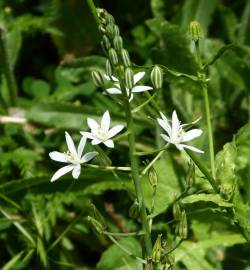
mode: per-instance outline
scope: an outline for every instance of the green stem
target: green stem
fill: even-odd
[[[86,163],[82,165],[86,167],[93,168],[102,170],[113,171],[117,170],[120,171],[131,171],[131,168],[129,167],[112,166],[101,166],[93,164],[89,164]]]
[[[156,156],[146,167],[142,172],[141,175],[145,175],[147,172],[159,158],[163,155],[164,151],[165,150],[163,150],[159,152]]]
[[[9,106],[15,106],[17,101],[17,88],[14,75],[13,70],[11,66],[9,57],[8,52],[6,41],[6,36],[5,29],[2,27],[0,27],[0,57],[2,65],[2,70],[4,75],[6,79],[8,90],[8,102],[7,102]]]
[[[97,14],[95,5],[93,1],[94,0],[86,0],[89,7],[94,18],[97,25],[98,27],[99,25],[99,19]]]
[[[154,154],[167,149],[169,147],[169,143],[168,143],[163,147],[152,151],[144,152],[138,152],[134,153],[138,156],[141,156]]]
[[[146,264],[147,262],[141,258],[137,256],[131,252],[126,248],[119,243],[113,236],[109,235],[106,236],[116,245],[128,255],[136,259],[142,263],[142,264]]]
[[[215,166],[214,153],[214,149],[213,134],[211,120],[210,103],[209,105],[208,89],[206,79],[206,75],[202,69],[203,68],[202,65],[201,57],[199,45],[199,40],[195,42],[195,48],[196,58],[199,66],[200,72],[200,76],[202,80],[201,85],[201,89],[202,87],[204,101],[205,105],[205,109],[207,126],[208,137],[209,147],[210,164],[211,168],[212,176],[215,180],[216,178]]]
[[[219,193],[219,187],[218,189],[217,184],[215,180],[212,175],[211,175],[207,169],[193,153],[193,152],[187,149],[185,150],[186,152],[197,166],[200,170],[206,177],[207,179],[210,183],[216,193]]]
[[[150,258],[152,254],[152,247],[151,236],[149,228],[149,224],[147,218],[146,208],[145,206],[143,192],[140,180],[139,174],[138,161],[136,156],[135,153],[136,152],[135,143],[134,125],[130,104],[127,95],[123,80],[123,75],[122,70],[119,70],[119,76],[120,84],[123,95],[125,114],[126,112],[127,129],[129,133],[128,135],[129,147],[129,152],[130,160],[131,164],[132,176],[134,183],[136,194],[140,208],[140,212],[142,224],[143,225],[144,237],[145,249],[147,257]]]

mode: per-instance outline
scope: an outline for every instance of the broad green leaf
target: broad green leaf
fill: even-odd
[[[216,177],[222,185],[223,185],[227,184],[229,188],[233,189],[236,184],[236,171],[235,173],[236,166],[237,150],[234,142],[230,143],[228,143],[223,146],[223,150],[220,151],[216,156],[216,162],[215,160],[216,166]]]
[[[207,253],[207,249],[211,248],[222,247],[228,247],[232,246],[236,244],[242,244],[246,243],[245,239],[239,234],[233,234],[217,235],[217,234],[207,240],[197,242],[185,241],[174,251],[176,263],[180,261],[190,270],[213,270],[218,269],[209,264],[205,257]]]
[[[97,266],[97,270],[126,270],[130,269],[137,270],[142,270],[142,264],[132,257],[127,255],[126,253],[114,244],[113,244],[104,252],[103,253],[101,258]],[[142,256],[141,247],[138,241],[133,238],[125,238],[121,240],[118,243],[135,255],[139,257],[141,257]]]
[[[155,213],[157,214],[162,212],[166,210],[168,206],[172,203],[176,194],[180,193],[180,188],[178,178],[174,169],[173,165],[172,160],[169,155],[159,160],[154,164],[154,170],[155,168],[158,178],[158,182],[155,199]],[[145,202],[148,209],[150,209],[151,205],[153,189],[149,182],[147,175],[142,178],[142,184],[145,198]]]
[[[36,79],[31,77],[26,77],[23,82],[23,89],[26,93],[34,98],[38,98],[47,97],[49,94],[51,89],[49,83],[43,80]]]
[[[212,203],[217,205],[221,207],[232,207],[233,205],[234,204],[225,201],[219,196],[221,195],[215,194],[193,194],[195,195],[190,195],[184,198],[182,201],[183,204],[199,203],[204,202]]]
[[[238,34],[238,42],[241,44],[245,44],[249,45],[250,43],[249,33],[250,27],[250,1],[248,0],[244,3],[246,3],[244,11],[242,17]]]

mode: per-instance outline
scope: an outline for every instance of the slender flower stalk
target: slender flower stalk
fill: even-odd
[[[203,69],[201,57],[199,44],[200,34],[198,34],[202,31],[198,29],[198,32],[196,29],[195,33],[198,33],[197,36],[192,36],[193,42],[194,40],[195,48],[195,52],[196,58],[199,68],[199,74],[198,74],[201,80],[200,84],[202,89],[205,107],[206,118],[207,126],[209,149],[210,163],[212,175],[215,180],[216,178],[215,167],[214,150],[213,133],[212,129],[211,116],[209,100],[208,93],[208,89],[207,84],[206,75]],[[200,26],[198,22],[195,23],[195,28],[200,28]],[[193,26],[191,22],[190,27]],[[192,31],[191,30],[191,35],[192,35]]]
[[[129,152],[130,160],[131,164],[132,176],[134,182],[137,199],[140,207],[140,211],[144,234],[144,238],[146,254],[148,258],[150,258],[152,254],[152,247],[151,236],[146,210],[144,199],[143,192],[140,180],[138,164],[138,161],[136,156],[135,145],[134,123],[133,121],[132,112],[128,98],[125,85],[122,79],[123,75],[121,70],[119,70],[119,79],[121,89],[123,96],[124,105],[125,109],[127,125],[129,145]]]

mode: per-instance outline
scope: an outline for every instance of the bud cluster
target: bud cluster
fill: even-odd
[[[113,16],[109,14],[106,10],[102,9],[98,9],[97,12],[100,22],[100,24],[99,29],[102,35],[102,38],[101,45],[104,52],[107,56],[112,66],[116,66],[119,64],[121,64],[126,67],[130,67],[131,63],[128,51],[123,48],[123,40],[121,36],[120,37],[120,32],[119,28],[115,23]]]

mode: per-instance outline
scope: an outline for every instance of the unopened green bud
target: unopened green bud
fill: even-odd
[[[137,219],[140,215],[140,208],[139,204],[137,200],[135,200],[133,204],[131,206],[129,210],[129,216],[134,219]]]
[[[116,25],[115,24],[113,28],[114,36],[116,36],[120,35],[120,31],[118,26]]]
[[[111,48],[111,44],[107,36],[105,34],[103,37],[103,41],[102,39],[104,47],[107,51]]]
[[[186,214],[187,213],[183,210],[181,214],[181,219],[179,225],[179,234],[181,238],[186,239],[188,234],[187,219]]]
[[[158,236],[155,242],[152,253],[152,261],[156,263],[159,263],[161,258],[162,249],[161,240],[161,235],[158,235]]]
[[[151,80],[154,87],[154,88],[158,89],[162,88],[163,80],[163,75],[162,71],[160,67],[156,65],[153,69],[151,73]]]
[[[162,260],[164,265],[168,265],[168,268],[165,269],[170,269],[169,266],[172,267],[174,265],[175,261],[175,257],[173,253],[173,252],[165,256],[164,257]]]
[[[125,67],[129,67],[131,66],[131,62],[129,54],[127,50],[123,49],[122,48],[121,54],[123,63]]]
[[[114,40],[113,41],[114,46],[115,50],[120,51],[122,50],[123,46],[123,41],[121,37],[122,36],[115,36]]]
[[[152,167],[151,167],[148,172],[148,175],[149,181],[152,187],[156,187],[158,183],[158,178],[156,170]]]
[[[115,22],[114,17],[110,14],[109,13],[106,17],[106,20],[108,24],[114,24]]]
[[[112,76],[113,72],[112,71],[112,67],[110,62],[107,58],[106,63],[105,70],[107,75],[110,77]]]
[[[88,220],[91,224],[94,230],[97,234],[102,234],[104,230],[104,229],[101,224],[101,223],[96,220],[93,218],[89,216],[88,216],[87,220],[88,218]]]
[[[90,206],[91,210],[89,211],[91,211],[91,215],[92,215],[94,219],[100,223],[104,231],[107,227],[107,225],[102,215],[98,209],[96,208],[94,204],[91,204]]]
[[[101,25],[98,27],[100,32],[103,34],[105,34],[106,30],[104,26],[102,25]]]
[[[92,71],[92,73],[91,73],[94,84],[98,87],[102,87],[104,84],[104,82],[102,74],[98,71]]]
[[[200,38],[201,40],[202,35],[202,32],[200,23],[197,21],[192,21],[190,24],[189,28],[191,37],[194,42],[197,42]]]
[[[106,11],[106,10],[101,8],[97,8],[96,10],[98,18],[100,19],[105,17]]]
[[[110,39],[112,40],[115,35],[114,29],[114,25],[112,24],[108,24],[106,27],[106,32]]]
[[[114,65],[117,65],[118,63],[118,56],[116,52],[113,48],[110,48],[108,54],[109,54],[109,58],[110,62]]]
[[[133,72],[131,68],[126,68],[125,73],[125,85],[128,89],[132,89],[134,85],[134,76]]]
[[[176,221],[180,221],[181,217],[181,210],[180,206],[178,202],[175,202],[173,205],[173,214],[174,218]]]
[[[226,200],[230,200],[234,192],[234,188],[231,184],[227,183],[223,183],[225,184],[221,184],[219,188],[220,188],[220,195]]]

